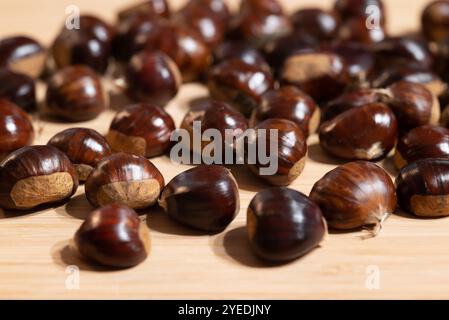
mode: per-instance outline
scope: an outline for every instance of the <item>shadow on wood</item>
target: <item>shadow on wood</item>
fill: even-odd
[[[68,215],[76,219],[85,220],[87,217],[94,209],[90,204],[87,199],[84,193],[73,196],[70,200],[69,200],[65,206],[61,207],[55,209],[56,212],[64,216]]]
[[[308,146],[308,158],[309,158],[316,162],[329,165],[341,165],[350,161],[344,161],[334,158],[329,155],[322,149],[318,143],[314,144],[312,144]]]
[[[242,165],[233,165],[229,166],[226,166],[231,172],[235,178],[238,184],[239,189],[246,190],[244,191],[258,192],[266,188],[270,187],[270,185],[262,179],[253,174],[246,166]]]

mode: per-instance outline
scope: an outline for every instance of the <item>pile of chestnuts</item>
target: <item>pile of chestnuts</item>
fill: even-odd
[[[174,120],[164,108],[176,97],[183,83],[200,82],[208,89],[210,97],[187,110],[179,127],[194,135],[195,123],[201,123],[201,135],[214,128],[231,138],[213,142],[237,155],[239,144],[247,150],[257,150],[259,144],[274,145],[278,168],[272,175],[261,175],[262,161],[249,162],[250,155],[244,154],[238,164],[259,178],[260,188],[247,207],[247,231],[250,247],[261,260],[284,262],[299,258],[322,244],[327,237],[328,228],[347,231],[365,229],[376,237],[389,216],[399,210],[421,217],[432,218],[449,216],[449,20],[449,0],[431,1],[422,13],[421,31],[397,36],[389,36],[383,0],[336,0],[331,9],[305,8],[288,14],[278,0],[243,0],[234,13],[223,0],[189,0],[175,13],[167,0],[146,0],[119,10],[114,24],[92,15],[81,15],[79,29],[62,28],[48,47],[31,38],[19,35],[0,39],[0,205],[5,210],[37,210],[67,202],[83,183],[87,201],[95,208],[76,232],[74,242],[79,253],[90,261],[113,268],[127,268],[142,263],[150,254],[151,240],[149,229],[139,216],[142,211],[158,206],[176,223],[211,234],[223,232],[240,213],[239,179],[227,164],[203,162],[168,181],[151,159],[168,155],[173,146],[171,137],[177,130]],[[309,196],[287,187],[300,178],[307,166],[308,138],[316,134],[323,153],[345,163],[326,173],[313,187]],[[110,107],[109,93],[103,79],[109,79],[130,102],[117,111],[106,133],[73,124],[93,120]],[[34,145],[36,116],[69,124],[67,128],[53,136],[45,145]],[[390,161],[399,171],[395,182],[384,169],[375,163],[381,160]],[[193,155],[202,155],[209,145],[190,141],[185,145]],[[46,84],[45,101],[36,100],[36,85],[39,81]],[[377,7],[375,20],[369,15],[373,6]]]

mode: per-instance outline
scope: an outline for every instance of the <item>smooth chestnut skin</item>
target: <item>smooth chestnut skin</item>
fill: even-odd
[[[268,71],[270,70],[270,67],[265,59],[263,55],[259,50],[244,42],[238,41],[227,41],[222,43],[215,49],[214,54],[214,60],[216,64],[218,64],[226,60],[235,59],[239,59],[248,64],[257,66],[262,67]]]
[[[247,212],[247,229],[249,241],[255,254],[263,259],[276,262],[290,261],[298,258],[306,254],[321,244],[327,235],[327,225],[320,208],[305,195],[297,191],[291,189],[278,187],[266,189],[256,194],[250,203]]]
[[[13,72],[7,69],[0,69],[0,98],[5,98],[16,104],[24,110],[28,112],[32,112],[36,110],[37,106],[36,97],[35,81],[30,77],[24,74]]]
[[[281,74],[281,79],[282,83],[296,86],[308,94],[318,103],[326,102],[335,98],[340,95],[350,82],[350,78],[346,64],[342,57],[332,53],[324,52],[315,52],[313,53],[301,53],[290,56],[285,62]]]
[[[394,213],[397,205],[397,200],[395,187],[392,180],[384,170],[371,162],[360,161],[345,164],[329,172],[315,184],[310,194],[310,199],[316,203],[321,209],[326,220],[330,228],[341,230],[350,230],[363,227],[371,229],[375,236],[380,230],[382,224],[390,214]]]
[[[378,9],[381,15],[381,24],[384,25],[385,23],[385,14],[384,5],[382,0],[337,0],[334,5],[334,9],[340,16],[342,20],[347,20],[351,18],[364,18],[373,13],[367,12],[368,6],[377,6]]]
[[[0,167],[0,207],[7,209],[26,210],[34,208],[41,205],[60,202],[69,199],[76,191],[79,184],[75,168],[66,155],[57,149],[51,146],[28,146],[17,150],[12,153],[1,162]]]
[[[153,105],[144,103],[129,106],[118,112],[112,121],[106,138],[114,151],[130,153],[149,158],[161,155],[169,148],[171,144],[170,137],[175,128],[174,122],[170,115],[160,107]]]
[[[34,129],[29,116],[18,106],[8,100],[0,98],[0,160],[12,152],[25,146],[32,144],[34,137]]]
[[[307,8],[305,9],[301,9],[295,12],[291,17],[292,24],[295,30],[309,34],[315,38],[320,41],[328,41],[333,39],[337,37],[340,25],[340,20],[338,16],[335,12],[329,11],[325,11],[321,9],[315,8]]]
[[[231,13],[225,1],[223,0],[189,0],[184,8],[188,10],[192,7],[202,7],[208,10],[210,15],[214,17],[214,19],[219,19],[223,23],[228,24],[231,18]]]
[[[146,259],[150,251],[150,234],[148,229],[145,224],[139,217],[135,211],[127,207],[116,204],[112,204],[101,208],[92,212],[86,219],[75,234],[74,239],[75,245],[82,256],[94,262],[108,267],[117,268],[127,268],[132,267],[141,263]]]
[[[306,137],[315,132],[320,122],[320,111],[318,106],[311,97],[295,87],[291,86],[285,86],[275,90],[271,90],[265,93],[262,97],[261,102],[253,112],[251,119],[251,123],[254,125],[268,119],[274,119],[274,118],[291,120],[297,124],[301,129]]]
[[[124,153],[117,153],[103,159],[92,172],[89,176],[85,184],[86,196],[89,202],[95,207],[116,203],[122,204],[134,209],[143,209],[152,206],[157,200],[165,184],[163,176],[160,172],[150,161],[143,157]]]
[[[46,57],[46,50],[40,43],[33,39],[25,36],[14,36],[0,39],[0,68],[7,68],[14,72],[23,73],[33,78],[38,78],[44,69]]]
[[[254,128],[256,132],[256,136],[250,138],[247,144],[248,156],[246,160],[249,168],[253,173],[275,186],[288,186],[300,176],[304,168],[307,154],[307,146],[306,139],[302,131],[297,124],[289,120],[281,119],[269,119],[260,123]],[[269,165],[262,165],[258,159],[253,159],[250,157],[255,156],[259,146],[265,144],[267,156],[274,157],[271,153],[271,146],[273,145],[275,136],[272,135],[271,130],[277,130],[277,150],[275,150],[277,158],[277,171],[271,175],[264,175],[261,170]],[[261,130],[265,131],[265,135],[258,136]],[[261,140],[265,138],[265,141]]]
[[[224,101],[229,103],[235,107],[246,116],[250,116],[253,110],[260,102],[263,94],[274,87],[274,80],[271,74],[264,69],[258,66],[248,64],[239,59],[229,59],[212,68],[209,74],[208,87],[211,95],[214,99]]]
[[[86,128],[70,128],[60,132],[55,135],[48,141],[47,145],[55,147],[66,154],[76,169],[79,181],[85,181],[91,172],[102,159],[112,154],[111,148],[104,137],[95,130]]]
[[[165,0],[146,0],[134,5],[130,6],[123,9],[118,12],[118,18],[119,22],[133,17],[139,15],[145,15],[158,16],[166,18],[170,18],[170,8],[168,2]]]
[[[439,0],[430,2],[424,10],[422,14],[421,20],[422,26],[422,31],[426,38],[430,41],[435,42],[441,44],[447,45],[449,41],[449,32],[448,28],[449,24],[449,1],[443,0]]]
[[[410,131],[399,140],[394,158],[395,165],[399,170],[408,164],[422,159],[431,158],[445,158],[449,159],[449,130],[438,126],[425,125],[425,126],[418,127]]]
[[[178,67],[170,57],[161,52],[146,52],[144,51],[133,56],[127,68],[126,74],[127,88],[127,93],[129,97],[138,102],[150,103],[164,106],[177,95],[182,81],[181,74]]]
[[[386,31],[382,25],[376,28],[366,28],[367,18],[365,17],[355,17],[343,22],[340,29],[339,38],[346,41],[357,42],[362,43],[368,45],[373,45],[384,40],[387,36]]]
[[[87,66],[79,65],[66,67],[54,74],[48,81],[46,96],[46,102],[47,112],[51,115],[67,121],[74,122],[86,121],[96,118],[106,107],[105,96],[100,78],[97,73]]]
[[[202,165],[186,171],[178,175],[170,181],[164,189],[159,200],[159,204],[171,218],[189,227],[203,231],[214,233],[223,231],[234,219],[240,210],[240,201],[237,183],[229,170],[221,166],[213,165]]]
[[[370,104],[360,107],[351,109],[343,113],[329,121],[325,122],[321,125],[319,130],[320,146],[330,154],[339,158],[349,160],[363,160],[374,161],[386,157],[394,147],[397,139],[398,131],[398,125],[394,113],[384,104],[376,103],[378,104]]]

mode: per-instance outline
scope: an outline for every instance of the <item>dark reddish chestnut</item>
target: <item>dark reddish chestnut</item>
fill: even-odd
[[[239,41],[229,41],[221,43],[215,50],[214,53],[215,62],[218,64],[226,60],[234,59],[239,59],[245,62],[245,63],[262,67],[268,71],[270,70],[270,68],[262,53],[257,49],[253,47],[246,43]]]
[[[390,214],[394,213],[397,206],[397,200],[395,187],[391,178],[384,170],[371,162],[359,161],[345,164],[331,171],[315,184],[311,192],[310,197],[321,209],[329,227],[334,229],[349,230],[363,227],[370,229],[374,236],[378,234],[381,229],[383,222],[387,219]]]
[[[275,90],[270,90],[263,95],[260,103],[253,113],[251,119],[252,124],[256,124],[264,120],[277,118],[290,120],[296,123],[301,129],[306,137],[316,132],[317,129],[320,122],[320,111],[317,105],[310,96],[293,86],[285,86]]]
[[[96,207],[116,203],[126,205],[134,209],[143,209],[152,206],[157,200],[164,185],[164,178],[160,172],[150,161],[143,157],[124,153],[116,153],[100,161],[97,166],[88,177],[85,185],[86,195],[89,202]]]
[[[172,133],[175,129],[174,121],[168,113],[158,106],[143,103],[129,106],[116,114],[111,124],[106,138],[114,151],[124,152],[149,158],[158,156],[164,153],[171,145],[170,138]]]
[[[449,130],[441,127],[427,125],[425,126],[418,127],[410,131],[399,140],[394,158],[394,163],[399,170],[410,163],[423,159],[430,158],[445,158],[449,159]]]
[[[349,160],[366,160],[371,161],[378,160],[387,156],[394,147],[397,139],[398,131],[398,126],[394,113],[384,104],[370,104],[360,107],[351,109],[343,113],[329,121],[323,123],[320,127],[319,133],[320,141],[320,146],[330,154],[339,158]]]
[[[339,38],[346,41],[358,42],[363,44],[370,45],[383,41],[387,36],[386,31],[382,25],[370,28],[367,27],[367,22],[366,17],[358,17],[356,18],[352,18],[348,20],[343,22],[340,31]]]
[[[249,137],[246,150],[248,154],[246,159],[248,167],[253,173],[272,184],[278,186],[288,186],[301,175],[304,168],[307,154],[307,148],[306,139],[300,127],[290,120],[280,119],[269,119],[262,122],[256,126],[254,135]],[[267,155],[266,163],[260,158],[260,154]],[[266,148],[264,153],[260,151],[264,147]]]
[[[92,212],[86,219],[77,231],[74,237],[75,245],[82,256],[92,261],[108,267],[117,268],[127,268],[132,267],[141,263],[146,259],[150,252],[151,241],[150,240],[150,234],[145,222],[141,221],[135,211],[127,207],[116,204],[112,204],[101,208]]]
[[[42,45],[35,40],[24,36],[16,36],[0,39],[0,68],[6,67],[12,71],[25,74],[33,78],[39,77],[44,69],[46,57],[46,51]]]
[[[34,139],[34,131],[33,126],[29,117],[23,110],[13,103],[8,100],[0,98],[0,160],[12,152],[18,149],[31,144]]]
[[[380,22],[383,26],[385,23],[385,12],[384,5],[382,0],[337,0],[335,3],[334,9],[340,16],[343,20],[347,20],[351,18],[366,18],[370,16],[374,15],[378,13]]]
[[[51,146],[27,146],[15,151],[2,161],[0,165],[0,206],[6,209],[27,210],[41,205],[60,202],[69,198],[76,192],[78,185],[78,180],[75,169],[66,155],[57,149]]]
[[[327,225],[320,208],[307,197],[303,194],[294,190],[286,188],[271,188],[259,192],[251,201],[247,211],[247,230],[250,244],[255,254],[264,259],[279,262],[294,260],[306,254],[320,245],[327,238]]]
[[[142,52],[133,56],[128,66],[126,74],[127,86],[127,93],[134,100],[147,103],[153,103],[159,105],[164,106],[177,95],[180,86],[182,81],[181,75],[179,69],[170,57],[161,52]]]
[[[301,9],[295,12],[291,17],[292,22],[294,29],[300,32],[309,34],[315,38],[320,41],[327,41],[335,39],[338,35],[340,24],[339,18],[335,12],[330,11],[326,11],[316,8],[308,8],[306,9]]]
[[[210,72],[208,81],[208,85],[211,96],[216,99],[228,102],[241,111],[245,116],[249,116],[253,110],[261,102],[261,97],[265,92],[274,87],[274,81],[272,75],[263,68],[253,65],[248,64],[239,59],[231,59],[223,62],[213,68]]]
[[[5,98],[13,102],[27,112],[31,112],[35,111],[37,106],[36,97],[35,81],[27,75],[13,72],[7,69],[0,69],[0,98]]]
[[[123,9],[118,12],[118,18],[119,22],[133,17],[137,15],[153,15],[160,16],[166,18],[170,17],[170,9],[168,4],[166,0],[147,0]]]
[[[214,19],[219,19],[223,23],[227,24],[231,18],[231,13],[225,1],[223,0],[189,0],[184,8],[189,9],[192,7],[201,7],[205,8],[209,11],[210,15],[214,17]]]
[[[234,219],[237,215],[240,209],[240,203],[237,183],[229,170],[221,166],[211,165],[210,166],[202,165],[183,172],[171,180],[164,189],[159,200],[159,205],[175,220],[187,226],[207,232],[219,232],[225,229]]]
[[[95,130],[86,128],[70,128],[58,133],[49,140],[47,144],[57,148],[68,156],[75,168],[78,176],[79,181],[86,181],[88,176],[100,161],[112,153],[109,145],[103,136]]]
[[[424,10],[422,14],[421,20],[422,24],[422,29],[423,33],[429,41],[438,42],[436,43],[447,45],[449,41],[449,32],[448,28],[449,24],[449,1],[443,0],[439,0],[430,2]]]

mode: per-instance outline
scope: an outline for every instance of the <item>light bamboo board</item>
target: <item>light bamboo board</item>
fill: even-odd
[[[348,298],[449,298],[449,219],[423,220],[403,215],[392,216],[387,222],[380,236],[370,240],[360,240],[361,233],[347,233],[331,234],[327,244],[303,258],[287,265],[273,267],[262,263],[252,255],[247,245],[245,231],[246,209],[255,192],[266,186],[243,170],[236,173],[241,189],[241,210],[239,216],[224,233],[212,236],[204,236],[176,224],[158,210],[150,210],[144,216],[152,232],[152,252],[146,262],[132,269],[112,272],[92,267],[81,260],[69,247],[69,241],[87,213],[91,210],[83,194],[83,187],[79,188],[78,195],[65,205],[23,216],[1,214],[0,219],[0,298],[166,298],[253,298],[257,299],[276,298],[298,299],[307,298],[341,299]],[[119,0],[79,0],[75,1],[47,0],[2,0],[0,6],[0,36],[25,32],[47,43],[53,38],[61,23],[66,5],[75,3],[84,11],[101,12],[103,17],[111,20],[114,12],[125,1]],[[318,179],[338,164],[324,155],[317,144],[317,137],[311,137],[309,156],[305,172],[291,187],[307,194]],[[407,31],[417,27],[420,11],[427,1],[409,0],[386,0],[391,32]],[[168,110],[178,123],[188,108],[189,101],[207,94],[205,88],[197,84],[188,84],[183,87],[178,97],[169,105]],[[158,158],[153,161],[159,167],[167,181],[188,167],[172,165],[168,158]],[[105,134],[114,113],[109,110],[93,121],[76,125],[94,128]],[[64,124],[44,123],[43,130],[36,143],[46,143],[51,136],[65,128]],[[301,5],[330,6],[331,0],[284,0],[286,7],[291,10]],[[67,266],[76,265],[80,270],[79,290],[66,285],[71,275]],[[390,161],[382,163],[391,174],[396,175]]]

